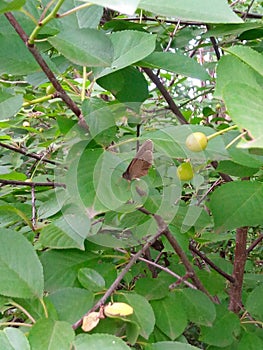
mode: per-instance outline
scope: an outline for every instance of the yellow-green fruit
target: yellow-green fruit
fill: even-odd
[[[57,91],[56,90],[53,85],[48,85],[46,89],[46,94],[48,95],[53,94]]]
[[[189,135],[186,140],[186,145],[188,149],[194,152],[199,152],[205,150],[207,146],[208,141],[206,136],[204,133],[200,132],[196,132]]]
[[[182,163],[177,169],[177,174],[178,178],[182,181],[188,181],[192,179],[194,175],[193,167],[192,166],[190,162],[184,162],[186,163]]]

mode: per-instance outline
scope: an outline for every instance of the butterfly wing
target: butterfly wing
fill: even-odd
[[[151,140],[146,140],[140,148],[126,170],[122,175],[126,180],[130,181],[134,179],[137,179],[148,174],[148,169],[152,166],[153,160],[153,144]]]

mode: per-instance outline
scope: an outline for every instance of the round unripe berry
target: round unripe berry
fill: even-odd
[[[194,152],[200,152],[206,149],[208,141],[206,136],[204,133],[200,132],[196,132],[189,135],[186,140],[186,145],[188,149]]]
[[[178,178],[182,181],[188,181],[192,179],[194,175],[193,167],[192,166],[190,162],[184,162],[186,163],[182,163],[177,169],[177,174]]]
[[[22,125],[24,126],[22,127],[30,127],[30,123],[28,121],[24,121]]]
[[[53,94],[57,91],[56,90],[53,85],[48,85],[46,89],[46,94],[48,95]]]

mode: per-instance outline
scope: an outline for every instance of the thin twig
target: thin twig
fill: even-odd
[[[178,243],[176,239],[171,233],[167,226],[166,230],[164,230],[163,234],[167,239],[174,250],[179,257],[183,264],[184,265],[189,277],[190,277],[194,284],[197,288],[198,289],[203,292],[213,301],[215,301],[215,297],[214,299],[205,288],[201,282],[198,278],[192,266],[185,253],[182,249]],[[148,210],[142,207],[136,210],[140,211],[145,214],[148,215],[152,216],[156,221],[159,227],[161,225],[166,225],[163,220],[161,216],[155,214],[151,214]]]
[[[177,107],[181,108],[184,107],[184,106],[200,97],[201,97],[210,93],[214,90],[214,87],[210,88],[208,90],[204,91],[201,93],[194,96],[193,98],[189,99],[186,101],[182,103]]]
[[[145,21],[149,21],[162,23],[168,23],[175,24],[175,26],[178,22],[178,20],[172,20],[163,18],[153,17],[142,16],[142,18],[138,17],[133,17],[121,18],[121,20],[128,21],[137,21],[141,22],[142,20]],[[180,21],[180,24],[185,25],[192,25],[196,26],[200,25],[204,25],[205,24],[201,22],[187,21]],[[113,18],[113,20],[119,20],[119,18]]]
[[[32,324],[25,323],[21,322],[14,322],[10,321],[12,322],[0,322],[0,327],[6,326],[23,327],[32,327]]]
[[[32,186],[31,189],[31,194],[32,210],[32,224],[34,230],[36,226],[36,205],[35,200],[36,202],[35,191],[35,186]]]
[[[53,187],[51,188],[59,187],[66,188],[66,185],[63,183],[59,183],[48,181],[50,182],[38,182],[24,181],[12,180],[0,179],[0,183],[4,185],[15,185],[19,186],[38,187]]]
[[[159,90],[168,104],[173,113],[177,116],[178,119],[181,124],[188,124],[187,120],[184,117],[178,107],[175,103],[173,99],[165,87],[160,80],[157,75],[155,75],[151,69],[144,67],[142,68],[144,71],[146,73]]]
[[[246,14],[246,19],[247,18],[258,19],[262,19],[263,17],[263,15],[262,14],[252,13],[248,13],[240,11],[236,10],[235,11],[236,14],[240,14],[241,16],[241,17],[245,15]]]
[[[5,15],[9,22],[14,28],[29,50],[49,80],[57,91],[60,97],[73,112],[77,117],[81,119],[82,123],[81,126],[85,127],[83,121],[81,117],[82,116],[81,111],[75,103],[67,94],[57,79],[52,71],[48,66],[46,62],[42,57],[35,45],[28,43],[28,36],[18,22],[11,12],[7,12]],[[86,124],[85,128],[88,129],[88,127]]]
[[[214,188],[215,187],[222,181],[221,178],[218,178],[212,185],[199,200],[198,199],[197,205],[198,207],[201,203]]]
[[[15,147],[4,143],[0,142],[0,146],[18,153],[22,154],[31,158],[33,158],[37,160],[41,160],[43,162],[55,165],[59,165],[61,164],[57,162],[52,160],[45,159],[44,160],[43,155],[39,155],[35,153],[30,153],[20,148]]]
[[[26,81],[20,80],[22,81],[15,81],[17,80],[13,81],[8,80],[0,79],[0,83],[12,84],[10,85],[15,84],[28,84],[28,82]]]
[[[175,238],[171,233],[171,232],[167,230],[164,235],[165,235],[170,244],[173,248],[176,253],[179,257],[186,269],[195,286],[201,291],[207,295],[212,301],[216,301],[215,300],[205,288],[197,276],[192,266],[185,253],[180,246]]]
[[[36,320],[34,318],[24,307],[17,303],[12,300],[11,302],[10,300],[10,305],[14,306],[22,311],[32,322],[32,323],[36,323]]]
[[[216,40],[215,37],[211,36],[210,39],[211,42],[215,53],[218,61],[220,60],[221,56],[220,51],[219,53],[219,48]]]
[[[83,317],[86,316],[92,312],[96,310],[102,306],[119,285],[121,281],[125,275],[135,263],[141,255],[143,255],[146,250],[163,234],[166,229],[166,225],[162,226],[164,225],[160,226],[158,231],[152,238],[152,239],[145,243],[143,247],[137,253],[132,256],[130,260],[125,267],[119,274],[118,276],[100,300],[79,320],[73,324],[72,328],[75,330],[76,329],[82,324]]]
[[[182,282],[189,287],[193,289],[197,289],[194,285],[187,281],[181,279],[183,278],[168,268],[161,265],[155,262],[149,260],[142,257],[139,257],[138,260],[139,260],[155,267],[178,279],[178,280],[182,280]],[[127,253],[125,250],[121,249],[115,249],[118,251],[122,253]],[[130,253],[131,256],[135,255],[131,253]]]
[[[235,281],[235,279],[233,277],[222,270],[217,266],[208,258],[207,258],[205,254],[201,252],[197,249],[190,243],[189,246],[190,250],[191,250],[203,260],[211,267],[221,275],[225,277],[226,279],[232,283],[236,282]]]
[[[261,234],[248,248],[246,251],[248,255],[263,239],[263,234]]]
[[[252,7],[255,0],[251,0],[250,4],[248,6],[247,10],[243,16],[242,14],[242,19],[245,21],[248,15],[251,8]]]
[[[180,21],[179,19],[172,33],[170,34],[168,43],[164,51],[164,52],[168,52],[168,50],[169,50],[175,35],[180,25]]]

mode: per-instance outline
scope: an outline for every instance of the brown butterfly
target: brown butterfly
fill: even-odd
[[[129,181],[133,180],[134,179],[138,179],[143,176],[147,175],[149,169],[152,165],[153,161],[153,142],[150,140],[146,140],[142,145],[130,163],[127,169],[122,175],[123,178]]]

